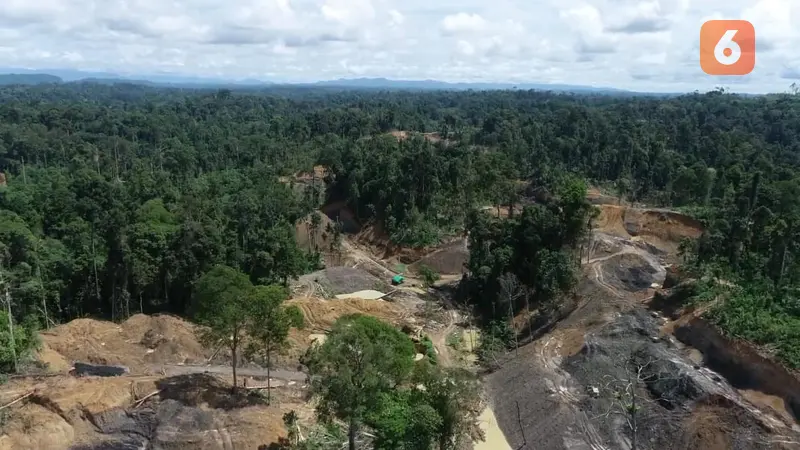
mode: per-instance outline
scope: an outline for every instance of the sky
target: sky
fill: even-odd
[[[4,66],[30,69],[63,68],[137,75],[168,73],[192,76],[259,79],[280,82],[304,82],[342,78],[381,77],[396,79],[432,79],[455,82],[560,83],[612,87],[643,91],[675,92],[724,88],[740,92],[785,92],[793,82],[800,84],[800,26],[800,0],[251,0],[0,0],[0,60]],[[709,19],[747,19],[754,24],[757,36],[757,60],[754,72],[744,77],[710,77],[699,66],[699,29]]]

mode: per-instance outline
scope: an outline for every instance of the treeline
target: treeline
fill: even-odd
[[[574,246],[579,234],[559,235],[555,241],[530,242],[531,256],[509,255],[510,263],[501,262],[506,247],[526,246],[530,236],[581,218],[584,212],[567,217],[545,201],[503,227],[467,219],[475,207],[517,203],[526,186],[552,188],[568,173],[614,190],[633,201],[704,208],[712,224],[702,250],[703,262],[715,255],[736,260],[735,268],[761,264],[754,273],[780,273],[780,286],[791,286],[796,278],[794,222],[778,192],[795,181],[800,163],[798,98],[786,95],[745,98],[716,92],[664,99],[565,95],[537,92],[372,92],[279,88],[260,91],[210,91],[83,83],[62,85],[0,88],[0,166],[7,184],[0,194],[2,265],[16,316],[35,315],[54,323],[86,314],[120,319],[137,310],[185,312],[196,279],[219,263],[246,273],[255,284],[279,284],[317,266],[319,257],[298,248],[293,235],[295,223],[318,206],[317,192],[303,194],[277,180],[320,164],[326,165],[330,200],[345,200],[361,220],[380,220],[394,242],[415,247],[430,244],[470,223],[474,250],[486,228],[497,228],[502,245],[491,244],[486,257],[476,254],[470,268],[479,273],[488,267],[494,276],[509,272],[541,294],[563,288],[566,272],[557,248]],[[744,216],[739,201],[758,172],[758,194]],[[385,135],[393,129],[435,134],[399,139]],[[477,290],[494,292],[500,284],[488,277]],[[514,264],[528,264],[538,275],[518,272]],[[769,220],[760,220],[761,206],[770,210]],[[764,263],[750,262],[747,255],[760,255]]]
[[[724,331],[737,338],[746,339],[761,345],[792,367],[800,369],[800,348],[796,345],[800,338],[800,175],[788,180],[770,181],[771,174],[766,175],[758,169],[739,173],[722,198],[713,198],[709,207],[698,211],[708,228],[698,242],[685,242],[684,249],[688,269],[701,280],[698,298],[716,303],[709,316]]]

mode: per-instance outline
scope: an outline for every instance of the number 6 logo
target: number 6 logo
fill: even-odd
[[[700,34],[700,62],[702,70],[709,75],[745,75],[751,73],[755,66],[756,43],[754,26],[749,22],[742,20],[714,20],[703,23]]]

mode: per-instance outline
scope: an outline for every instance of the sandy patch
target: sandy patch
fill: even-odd
[[[359,299],[372,300],[379,299],[387,295],[382,292],[374,290],[363,290],[347,294],[342,294],[334,296],[337,299]]]
[[[46,364],[48,372],[66,372],[70,370],[71,366],[70,362],[62,355],[53,349],[45,342],[37,354],[37,359]]]
[[[310,343],[312,344],[316,342],[320,345],[324,344],[327,338],[327,335],[323,334],[310,334],[308,338]]]

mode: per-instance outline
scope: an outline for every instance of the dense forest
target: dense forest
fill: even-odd
[[[186,312],[197,279],[220,263],[246,273],[254,284],[281,283],[320,266],[319,254],[297,247],[293,226],[326,200],[346,201],[361,221],[380,221],[395,244],[424,247],[469,228],[471,292],[488,318],[500,318],[494,298],[512,280],[535,292],[535,302],[551,301],[572,284],[575,261],[571,252],[585,232],[592,212],[582,197],[588,183],[610,188],[627,201],[682,208],[703,219],[708,229],[699,242],[685,245],[686,261],[694,270],[730,280],[730,301],[713,316],[726,331],[764,343],[779,342],[781,356],[799,366],[800,355],[786,343],[800,336],[800,305],[797,294],[800,271],[800,97],[788,95],[742,97],[719,91],[666,98],[641,98],[561,94],[532,91],[457,92],[370,92],[278,87],[256,91],[169,89],[127,84],[76,84],[0,87],[0,169],[4,174],[0,203],[1,273],[17,318],[36,317],[44,326],[88,314],[120,320],[135,312]],[[552,194],[504,224],[474,213],[481,206],[514,204],[541,188]],[[327,200],[315,192],[298,192],[279,178],[310,170],[316,163],[326,167]],[[418,132],[403,140],[386,133],[394,130]]]

